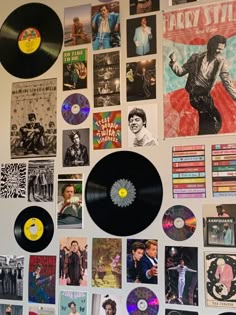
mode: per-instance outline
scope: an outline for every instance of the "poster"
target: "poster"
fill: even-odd
[[[236,1],[223,1],[215,3],[198,5],[163,13],[163,39],[164,101],[164,137],[166,138],[202,135],[236,133],[236,117],[234,113],[236,104],[236,61],[235,57],[236,29]]]
[[[28,284],[28,301],[33,303],[55,304],[55,284],[56,262],[56,256],[36,255],[30,255],[29,260],[29,271]]]
[[[107,149],[120,148],[121,146],[121,111],[112,111],[108,112],[98,112],[93,114],[93,148],[96,150],[103,149]]]
[[[30,81],[12,83],[11,107],[11,129],[10,133],[11,153],[11,158],[18,158],[41,157],[48,156],[52,157],[56,156],[57,129],[56,124],[57,89],[57,79],[46,79],[42,80]]]
[[[88,55],[87,49],[82,48],[84,49],[80,49],[65,51],[63,53],[63,91],[71,90],[75,90],[87,88],[87,53]]]
[[[60,294],[59,315],[64,315],[73,314],[77,315],[78,314],[83,315],[87,315],[88,314],[87,309],[87,302],[88,304],[87,297],[87,292],[82,292],[70,290],[62,290],[61,289]]]
[[[233,252],[231,253],[227,253],[205,252],[205,275],[206,279],[205,284],[205,289],[206,305],[208,306],[230,308],[235,308],[236,304],[236,295],[235,291],[236,285],[236,281],[235,277],[236,271],[236,256]]]
[[[7,163],[3,164],[2,162],[1,167],[1,182],[0,197],[3,198],[25,198],[26,196],[26,164],[24,163]]]

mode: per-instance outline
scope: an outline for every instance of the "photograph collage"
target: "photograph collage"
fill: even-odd
[[[13,0],[3,4],[0,14],[0,67],[2,111],[1,123],[0,204],[2,209],[0,251],[0,314],[13,315],[174,315],[234,315],[236,306],[236,171],[236,61],[234,49],[236,45],[236,0],[72,0],[56,2],[50,0],[33,2]]]

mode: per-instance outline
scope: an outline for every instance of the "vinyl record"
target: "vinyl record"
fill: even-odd
[[[89,175],[86,183],[85,192],[85,198],[88,211],[94,222],[103,230],[113,235],[124,236],[135,234],[141,232],[151,224],[158,214],[162,202],[163,192],[161,179],[157,170],[151,162],[143,156],[137,153],[129,151],[119,151],[108,155],[103,158],[94,166]]]
[[[196,219],[192,211],[188,208],[184,206],[180,205],[175,205],[167,210],[164,215],[162,221],[163,229],[167,236],[168,236],[172,239],[178,241],[182,241],[187,239],[192,236],[196,228]]]
[[[15,221],[14,230],[15,237],[18,244],[25,250],[29,252],[37,252],[42,250],[46,248],[50,243],[53,236],[54,230],[53,220],[49,214],[46,210],[40,207],[36,206],[30,206],[21,211]]]
[[[10,74],[20,78],[34,78],[46,72],[55,62],[61,50],[63,39],[63,29],[59,18],[55,12],[49,7],[41,3],[28,3],[17,8],[8,16],[1,27],[0,36],[0,58],[2,65]]]
[[[159,308],[159,302],[157,297],[153,292],[153,291],[147,288],[143,287],[139,287],[134,289],[128,295],[126,304],[128,313],[131,315],[154,315],[158,314]]]
[[[62,115],[65,121],[70,124],[75,125],[79,124],[85,121],[88,116],[90,111],[90,107],[88,99],[84,96],[85,95],[75,93],[68,96],[64,101],[62,105],[62,110],[61,108]]]

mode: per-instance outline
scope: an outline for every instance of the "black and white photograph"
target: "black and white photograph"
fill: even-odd
[[[87,128],[83,129],[63,130],[63,166],[66,167],[84,166],[88,166],[89,164],[89,130],[90,129]]]
[[[127,57],[131,57],[148,55],[156,53],[156,15],[151,15],[149,16],[144,16],[137,18],[128,19],[127,22]]]
[[[159,10],[160,7],[159,0],[130,0],[130,15],[141,14],[148,13],[150,12]]]
[[[54,160],[31,160],[28,164],[28,202],[52,202],[54,199]]]
[[[93,58],[94,70],[94,107],[104,107],[109,106],[120,105],[120,51],[116,51],[112,52],[99,54],[94,54]]]
[[[23,287],[24,265],[24,256],[10,255],[0,255],[0,299],[13,300],[22,300],[23,298]]]
[[[152,99],[156,98],[156,62],[155,58],[150,60],[144,60],[137,62],[126,63],[126,76],[127,98],[127,102],[135,101]]]
[[[57,91],[57,79],[46,79],[44,80],[40,80],[14,83],[12,84],[11,107],[11,130],[10,134],[11,152],[11,158],[20,158],[56,156],[57,131],[56,124],[56,113]]]
[[[23,313],[23,307],[20,305],[4,304],[0,304],[0,314],[13,315],[22,315]]]
[[[146,105],[132,106],[128,106],[128,147],[139,147],[156,146],[158,145],[157,134],[157,126],[156,122],[157,116],[157,109],[155,104],[144,104]]]
[[[1,176],[0,197],[2,198],[25,198],[26,196],[26,163],[2,163],[1,166]]]

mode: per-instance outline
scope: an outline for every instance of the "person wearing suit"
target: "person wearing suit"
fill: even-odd
[[[136,47],[136,54],[140,56],[141,55],[145,55],[149,53],[150,53],[150,41],[152,38],[152,36],[151,27],[147,26],[147,21],[146,17],[143,17],[141,20],[141,26],[137,27],[134,34],[133,40]]]
[[[157,284],[158,269],[157,262],[157,241],[155,240],[147,240],[145,244],[145,253],[141,259],[140,262],[140,278],[139,278],[141,283]]]

